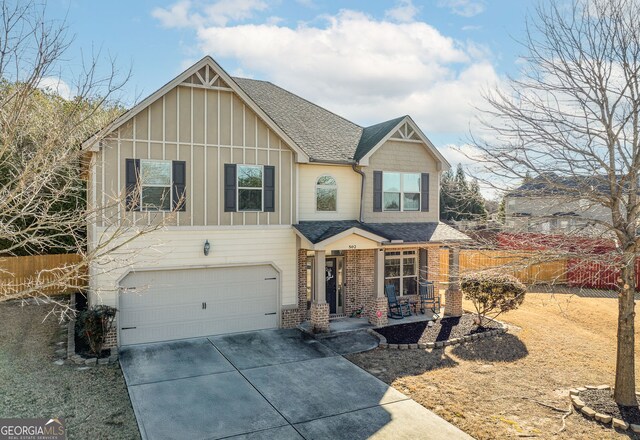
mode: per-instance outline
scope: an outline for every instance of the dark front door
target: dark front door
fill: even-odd
[[[327,258],[325,271],[326,275],[326,299],[329,305],[330,309],[329,311],[331,315],[336,313],[337,299],[337,279],[338,271],[336,258]]]

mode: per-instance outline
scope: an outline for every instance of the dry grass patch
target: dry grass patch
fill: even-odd
[[[614,379],[617,303],[616,299],[594,298],[582,298],[571,295],[529,294],[521,308],[501,316],[501,319],[512,326],[508,334],[439,350],[428,351],[418,350],[401,351],[379,349],[371,352],[348,356],[350,360],[356,363],[478,439],[515,438],[594,439],[633,438],[631,434],[621,434],[584,419],[582,415],[573,413],[566,420],[566,429],[560,433],[562,413],[540,403],[563,409],[569,409],[568,390],[573,387],[588,384],[613,384]],[[465,302],[465,308],[471,310],[471,304]],[[636,374],[640,375],[639,360]]]

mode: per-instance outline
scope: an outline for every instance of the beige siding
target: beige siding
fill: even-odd
[[[122,206],[113,206],[98,224],[101,226],[114,223],[120,214],[148,224],[163,218],[170,224],[183,226],[262,225],[290,224],[296,221],[296,195],[295,190],[296,172],[294,154],[238,96],[231,92],[178,86],[157,100],[105,139],[98,155],[98,191],[105,196],[103,201],[122,199],[125,188],[125,162],[127,158],[173,160],[186,161],[187,181],[187,209],[176,216],[165,214],[125,213]],[[223,213],[223,176],[224,163],[272,165],[276,168],[276,194],[275,213]]]
[[[291,227],[280,226],[270,227],[218,228],[172,228],[139,237],[125,247],[125,252],[110,256],[109,261],[92,265],[92,280],[93,290],[91,298],[92,304],[100,303],[116,306],[118,281],[130,270],[146,268],[168,268],[213,267],[258,264],[271,264],[281,271],[280,302],[283,306],[296,304],[296,236]],[[203,246],[206,239],[211,243],[211,250],[209,256],[204,256]],[[104,229],[98,229],[98,235],[104,234]]]
[[[302,164],[298,165],[299,180],[299,186],[298,190],[300,195],[299,201],[300,205],[299,217],[301,221],[306,220],[355,220],[359,218],[360,202],[361,176],[348,166],[313,165]],[[316,182],[319,177],[326,175],[332,176],[337,182],[337,212],[320,212],[316,210]]]
[[[440,173],[437,167],[437,159],[429,152],[424,144],[415,142],[405,142],[391,139],[383,145],[371,156],[368,167],[363,169],[366,175],[364,202],[364,222],[439,222],[439,189]],[[430,210],[426,212],[373,212],[373,171],[430,173],[430,193],[429,202]]]

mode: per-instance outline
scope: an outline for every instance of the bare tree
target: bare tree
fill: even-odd
[[[625,406],[637,405],[635,392],[634,323],[635,263],[639,247],[638,228],[640,208],[639,192],[640,164],[640,29],[637,22],[640,12],[640,3],[635,0],[574,0],[570,3],[551,0],[538,6],[533,17],[528,23],[522,74],[517,78],[510,78],[506,86],[487,93],[488,108],[482,115],[482,131],[472,134],[472,142],[482,153],[481,163],[491,175],[490,182],[499,187],[531,177],[541,179],[547,192],[551,190],[564,200],[606,210],[608,218],[591,221],[600,236],[611,238],[616,245],[607,256],[609,262],[621,270],[618,281],[619,305],[615,402]]]
[[[119,73],[114,59],[107,59],[106,63],[98,62],[104,58],[99,51],[84,59],[69,88],[70,96],[64,96],[44,86],[60,80],[62,74],[74,74],[63,69],[67,61],[64,57],[72,43],[65,22],[46,19],[46,2],[2,0],[0,4],[0,268],[2,257],[40,254],[50,252],[79,254],[79,262],[48,269],[35,275],[31,282],[16,289],[6,282],[8,273],[0,281],[0,301],[18,298],[46,299],[54,303],[54,311],[69,312],[66,302],[49,298],[46,288],[62,290],[87,283],[89,263],[107,260],[111,265],[93,265],[110,270],[119,265],[129,264],[135,253],[119,251],[137,237],[160,228],[161,220],[140,225],[107,216],[113,206],[124,204],[124,195],[111,199],[106,205],[94,206],[87,202],[86,174],[89,170],[89,157],[81,149],[81,143],[95,133],[122,112],[116,96],[129,78],[129,72]],[[105,237],[87,237],[87,223],[102,218],[106,230]]]

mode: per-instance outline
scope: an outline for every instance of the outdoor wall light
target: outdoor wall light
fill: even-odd
[[[209,255],[210,250],[211,246],[208,240],[206,240],[204,246],[204,255],[207,256]]]

